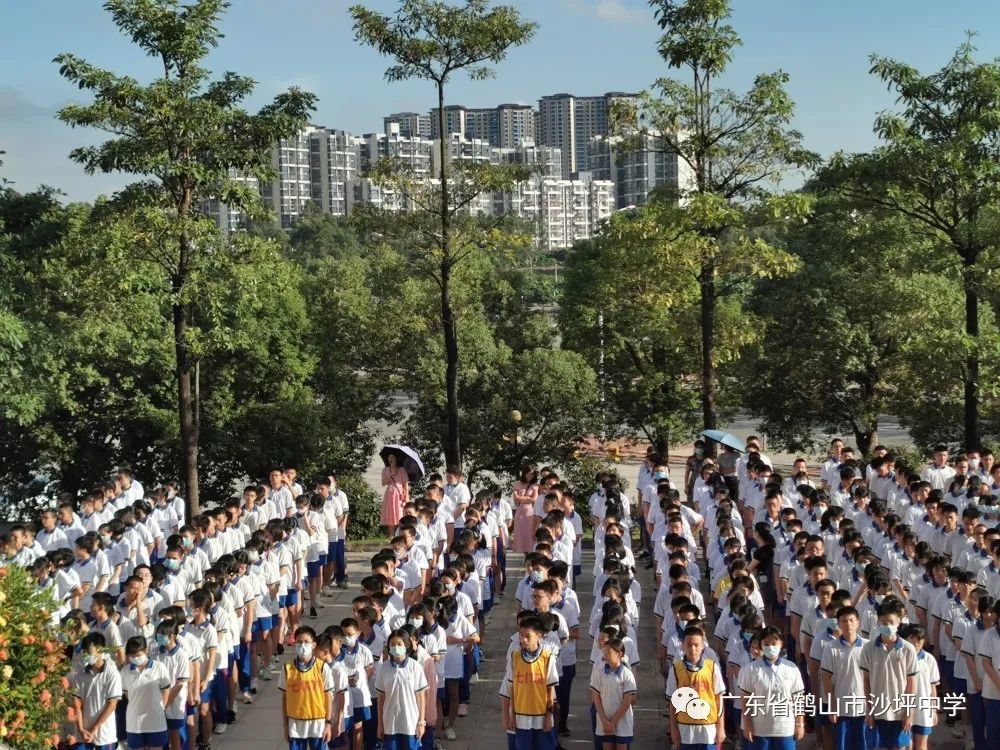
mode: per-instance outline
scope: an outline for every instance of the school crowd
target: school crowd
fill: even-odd
[[[385,468],[382,517],[390,535],[360,579],[350,615],[321,630],[311,625],[332,588],[349,586],[344,551],[350,504],[333,477],[319,477],[306,492],[292,470],[272,473],[269,483],[185,522],[177,487],[168,484],[147,494],[126,469],[79,501],[43,512],[39,527],[17,525],[3,541],[5,562],[30,568],[61,604],[56,619],[69,625],[68,651],[80,708],[70,733],[86,748],[205,748],[271,680],[282,693],[282,729],[291,749],[430,750],[456,738],[457,719],[466,715],[485,651],[506,665],[499,691],[502,730],[513,750],[554,750],[570,734],[570,699],[580,665],[586,665],[590,732],[596,750],[621,750],[653,739],[634,736],[637,679],[658,681],[667,696],[670,740],[685,750],[738,742],[755,750],[820,746],[826,750],[923,749],[936,725],[976,750],[1000,748],[1000,506],[1000,470],[988,452],[969,451],[953,460],[941,445],[927,467],[907,467],[881,446],[864,462],[835,440],[827,461],[811,474],[803,459],[783,478],[752,438],[744,455],[728,449],[712,460],[698,444],[676,486],[664,458],[648,453],[631,498],[612,473],[599,474],[590,498],[578,499],[553,471],[525,468],[508,499],[492,484],[473,493],[457,469],[428,477],[417,498],[395,461]],[[636,634],[642,617],[655,620],[658,662],[641,673]],[[583,512],[593,526],[594,568],[582,570]],[[505,594],[516,597],[516,622],[496,621],[492,608]],[[595,602],[581,613],[580,585],[591,587]],[[507,555],[519,553],[509,581]]]

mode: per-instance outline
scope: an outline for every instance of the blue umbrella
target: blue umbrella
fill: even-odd
[[[386,465],[388,465],[388,458],[391,453],[397,457],[397,466],[403,467],[407,472],[410,481],[417,481],[425,475],[425,469],[419,456],[416,451],[407,446],[395,444],[391,444],[381,448],[380,455]]]
[[[717,430],[707,430],[702,433],[702,436],[742,453],[746,453],[747,449],[745,443],[737,437],[728,432]]]

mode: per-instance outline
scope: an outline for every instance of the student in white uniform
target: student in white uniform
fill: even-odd
[[[804,716],[796,713],[793,707],[800,704],[799,698],[804,692],[804,685],[800,671],[792,662],[782,656],[783,635],[776,627],[767,627],[760,636],[762,655],[760,659],[752,661],[740,671],[738,689],[741,697],[742,733],[747,741],[754,742],[761,738],[778,740],[767,745],[776,747],[793,746],[804,737]],[[786,711],[771,710],[769,705],[761,706],[761,700],[773,704],[782,703],[788,707]],[[756,707],[751,705],[750,701],[756,701]]]
[[[128,746],[131,750],[160,750],[168,744],[166,713],[167,698],[173,682],[164,663],[149,659],[146,640],[138,636],[130,639],[126,644],[126,654],[128,662],[121,670],[122,691],[128,700],[126,712],[126,731]]]
[[[122,678],[115,664],[104,656],[106,643],[101,633],[88,633],[81,642],[82,668],[73,672],[72,681],[74,692],[80,703],[80,710],[77,714],[77,729],[79,736],[87,747],[96,750],[117,750],[117,735],[116,708],[122,697]]]
[[[382,740],[384,750],[409,750],[414,746],[410,738],[422,739],[426,726],[424,692],[429,688],[423,669],[410,655],[413,651],[412,643],[399,631],[390,634],[388,641],[389,658],[377,665],[374,682],[378,705],[378,735]]]
[[[633,707],[637,692],[637,684],[633,672],[623,661],[625,650],[624,645],[620,639],[609,639],[602,648],[604,663],[602,667],[595,667],[592,673],[590,685],[596,717],[595,741],[601,743],[603,750],[626,750],[632,741],[634,732]]]

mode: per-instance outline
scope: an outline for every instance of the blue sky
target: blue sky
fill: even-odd
[[[791,75],[790,90],[797,104],[796,124],[810,147],[826,155],[838,149],[863,150],[874,144],[871,128],[874,112],[892,105],[892,96],[866,72],[871,51],[903,59],[926,71],[942,66],[969,28],[980,32],[977,42],[982,59],[1000,55],[1000,4],[981,0],[841,0],[837,3],[814,0],[733,0],[733,22],[744,41],[726,77],[726,85],[743,89],[756,73],[782,69]],[[88,176],[66,157],[72,147],[98,139],[100,134],[70,129],[53,118],[58,106],[81,99],[80,93],[60,78],[52,57],[69,50],[95,63],[142,79],[155,75],[155,68],[119,34],[97,0],[11,0],[0,9],[0,150],[7,151],[1,174],[23,191],[42,183],[59,187],[72,199],[90,199],[127,182],[124,176]],[[233,70],[253,76],[260,83],[253,105],[260,105],[289,85],[298,84],[320,96],[315,122],[360,133],[379,130],[383,114],[404,110],[428,111],[434,90],[425,82],[385,83],[382,75],[387,62],[353,42],[347,0],[235,0],[222,25],[226,36],[209,61],[213,71]],[[541,27],[529,46],[513,50],[492,81],[454,83],[448,102],[482,107],[505,102],[534,102],[542,95],[564,91],[582,95],[643,88],[667,71],[654,50],[659,33],[645,0],[510,0]],[[395,0],[369,0],[368,5],[388,11],[396,6]]]

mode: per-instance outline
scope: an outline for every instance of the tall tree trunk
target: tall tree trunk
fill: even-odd
[[[867,426],[867,429],[854,429],[854,435],[859,455],[868,458],[871,454],[872,448],[876,445],[878,440],[877,424]]]
[[[188,521],[200,512],[198,465],[199,439],[194,412],[194,397],[192,383],[192,365],[185,340],[187,325],[187,311],[183,305],[175,305],[173,309],[174,325],[179,426],[182,458],[182,468]]]
[[[189,309],[183,301],[179,300],[172,306],[176,367],[177,399],[183,478],[185,490],[187,521],[200,512],[198,461],[199,451],[199,431],[195,416],[195,402],[193,386],[194,363],[188,349],[187,334]],[[189,240],[185,235],[179,238],[179,262],[171,283],[175,299],[179,298],[187,281],[190,251]]]
[[[458,384],[459,364],[459,352],[457,338],[457,326],[450,298],[451,257],[450,206],[446,162],[446,141],[444,103],[444,81],[439,81],[437,85],[438,95],[439,153],[439,177],[441,185],[441,202],[440,209],[442,260],[440,266],[441,304],[441,319],[444,336],[446,363],[447,428],[444,449],[446,466],[461,468],[462,464],[459,425]]]
[[[702,391],[701,396],[703,411],[704,430],[717,429],[716,392],[716,375],[714,363],[714,336],[716,305],[716,293],[714,271],[714,264],[707,260],[702,267],[700,282],[700,314],[702,349]],[[714,457],[716,452],[715,442],[706,440],[705,455]]]
[[[973,342],[973,347],[967,358],[964,382],[964,434],[966,450],[979,449],[978,398],[978,385],[980,368],[979,357],[979,332],[978,295],[975,287],[974,266],[978,253],[973,251],[966,251],[963,255],[963,281],[965,296],[966,332]]]

